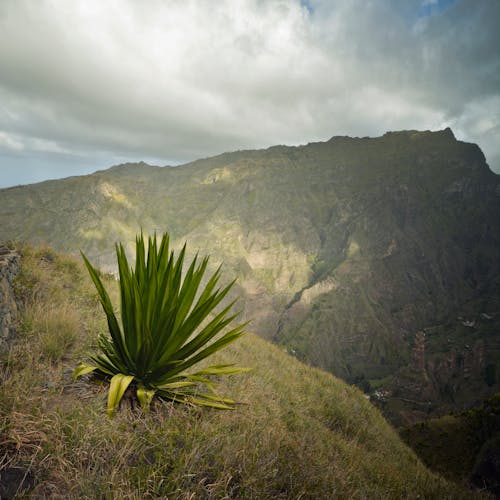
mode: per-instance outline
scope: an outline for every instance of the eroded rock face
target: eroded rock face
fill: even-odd
[[[18,253],[4,246],[0,246],[0,350],[6,349],[8,341],[14,336],[18,310],[18,304],[13,289],[13,283],[19,271],[19,261],[20,257]]]

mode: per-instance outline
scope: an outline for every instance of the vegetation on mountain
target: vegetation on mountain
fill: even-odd
[[[226,412],[160,400],[146,413],[140,408],[119,410],[113,420],[106,418],[106,385],[98,381],[72,380],[73,364],[97,344],[99,335],[107,331],[107,320],[101,312],[100,299],[80,260],[56,253],[48,247],[36,248],[22,247],[21,272],[16,281],[16,292],[22,300],[22,316],[17,339],[0,359],[0,497],[5,498],[18,497],[47,498],[326,498],[482,498],[480,494],[449,482],[427,469],[359,390],[318,369],[308,367],[271,344],[250,333],[213,355],[216,364],[227,364],[230,360],[256,368],[251,373],[221,379],[221,391],[233,394],[242,404]],[[103,274],[101,279],[113,302],[120,296],[116,280]]]
[[[209,279],[205,286],[201,286],[209,259],[207,255],[199,264],[195,256],[187,271],[183,270],[186,245],[177,257],[169,247],[169,235],[165,232],[158,247],[156,234],[148,239],[147,249],[142,232],[136,239],[135,258],[135,270],[129,265],[124,247],[121,243],[116,245],[121,303],[121,328],[116,317],[112,303],[100,277],[100,273],[82,253],[83,259],[98,292],[100,301],[106,315],[110,337],[101,335],[97,341],[101,352],[91,357],[93,364],[81,363],[75,371],[74,378],[90,373],[98,374],[110,380],[108,399],[108,415],[112,417],[124,394],[132,385],[142,408],[148,409],[154,397],[158,396],[179,402],[209,406],[221,409],[230,409],[235,401],[220,396],[215,389],[216,383],[207,376],[234,374],[249,370],[229,364],[210,366],[191,374],[185,373],[188,369],[239,338],[244,332],[244,325],[238,325],[216,338],[239,314],[229,314],[234,301],[215,314],[215,310],[233,286],[233,282],[223,288],[216,288],[220,277],[220,267]],[[200,393],[197,385],[204,384],[211,394]]]
[[[0,240],[14,239],[49,243],[60,250],[76,253],[80,247],[100,269],[116,272],[112,244],[120,240],[133,253],[135,236],[142,226],[147,233],[169,231],[175,249],[188,240],[192,250],[210,248],[212,271],[223,261],[229,278],[239,277],[230,295],[242,298],[243,320],[253,318],[252,330],[277,344],[300,359],[327,370],[366,390],[395,424],[407,424],[426,417],[468,407],[500,391],[500,176],[491,173],[478,146],[457,141],[449,129],[438,132],[396,132],[376,138],[334,137],[328,141],[297,147],[276,146],[265,150],[228,153],[173,168],[162,168],[139,164],[120,165],[93,175],[0,190]]]
[[[417,453],[420,458],[433,470],[452,480],[459,482],[471,482],[482,488],[486,488],[498,497],[500,493],[500,392],[478,406],[462,412],[420,422],[414,425],[400,429],[400,433],[403,438]]]

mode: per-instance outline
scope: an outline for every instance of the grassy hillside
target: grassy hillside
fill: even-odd
[[[360,391],[317,369],[308,367],[251,333],[218,355],[221,362],[229,361],[256,368],[252,372],[229,378],[222,383],[219,392],[229,394],[240,402],[235,411],[220,411],[158,403],[149,415],[123,406],[113,421],[106,418],[105,401],[106,388],[84,380],[73,384],[71,377],[73,368],[93,347],[98,333],[106,328],[94,291],[79,262],[46,248],[25,247],[22,251],[22,271],[15,284],[24,304],[19,337],[0,361],[0,497],[8,498],[18,492],[36,497],[95,498],[411,498],[470,498],[474,495],[428,471]]]
[[[209,248],[215,263],[223,261],[227,272],[238,277],[238,295],[242,296],[246,318],[253,318],[253,330],[302,359],[366,389],[371,395],[384,394],[383,409],[396,422],[411,422],[424,416],[465,408],[500,390],[500,176],[491,173],[478,146],[457,141],[449,129],[438,132],[405,131],[374,138],[335,137],[328,141],[297,147],[276,146],[264,150],[227,153],[174,168],[152,167],[142,163],[122,165],[92,175],[0,190],[0,242],[12,239],[39,243],[45,242],[61,251],[77,253],[80,248],[104,269],[113,270],[113,243],[118,240],[132,244],[141,226],[146,233],[169,231],[177,246],[187,240],[192,250]],[[423,347],[417,344],[424,333]]]
[[[481,405],[464,412],[448,415],[418,423],[401,429],[401,434],[403,438],[417,453],[426,464],[434,470],[438,471],[446,477],[456,481],[470,481],[495,493],[497,498],[500,496],[500,392]]]

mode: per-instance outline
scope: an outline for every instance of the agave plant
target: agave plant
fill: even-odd
[[[120,243],[116,245],[121,301],[121,327],[110,299],[97,271],[82,252],[82,257],[98,292],[99,298],[106,315],[110,336],[101,334],[98,340],[99,353],[90,357],[91,363],[82,363],[75,369],[74,378],[93,372],[110,379],[108,398],[108,416],[113,416],[126,390],[130,388],[135,389],[137,398],[144,409],[148,409],[154,395],[178,402],[204,405],[224,409],[233,408],[234,401],[219,396],[210,375],[225,375],[249,370],[231,365],[214,365],[188,374],[190,368],[237,339],[244,333],[245,323],[226,329],[239,315],[230,313],[234,301],[224,307],[218,307],[233,285],[234,281],[221,288],[217,287],[221,272],[220,267],[208,280],[205,286],[200,286],[210,258],[204,257],[200,262],[197,254],[184,274],[183,269],[186,250],[186,244],[177,256],[169,248],[169,236],[165,232],[158,247],[156,234],[148,239],[147,250],[142,232],[136,239],[136,256],[135,269],[128,264],[124,246]],[[209,392],[199,393],[200,386],[205,387]]]

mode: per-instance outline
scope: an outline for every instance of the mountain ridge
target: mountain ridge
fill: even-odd
[[[499,388],[497,376],[492,387],[480,382],[488,365],[500,374],[497,326],[498,322],[500,223],[500,176],[491,172],[478,146],[456,140],[450,128],[437,132],[400,131],[373,138],[333,137],[325,142],[225,153],[172,168],[143,168],[146,164],[127,164],[86,176],[19,188],[17,192],[0,190],[0,239],[22,239],[49,242],[62,251],[81,249],[105,269],[111,270],[113,240],[132,241],[139,229],[149,232],[168,230],[178,245],[187,240],[190,248],[212,253],[214,264],[222,261],[239,282],[238,293],[243,296],[245,318],[254,318],[254,329],[305,360],[366,388],[396,422],[424,416],[431,401],[431,414],[467,405]],[[467,359],[468,337],[473,338],[478,365],[466,379],[460,359]],[[423,369],[410,367],[420,331],[424,331]],[[454,318],[466,313],[465,323],[483,313],[494,318],[490,321],[478,321],[471,329]],[[398,397],[418,402],[402,409]],[[447,363],[460,365],[446,370]],[[453,350],[455,359],[446,361]]]

